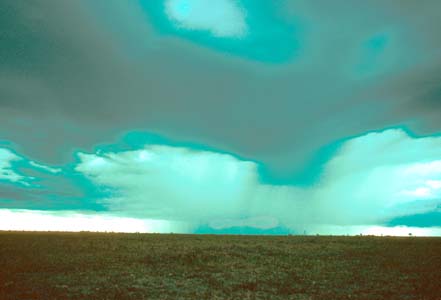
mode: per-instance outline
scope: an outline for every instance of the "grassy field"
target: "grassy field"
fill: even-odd
[[[52,233],[0,232],[0,299],[210,299],[425,299],[441,299],[441,238],[346,237],[290,236],[237,236],[79,233]]]

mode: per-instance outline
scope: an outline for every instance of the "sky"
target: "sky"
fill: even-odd
[[[94,0],[0,0],[0,230],[36,230],[262,234],[310,234],[441,235],[441,38],[439,34],[441,2],[436,0],[347,1],[265,0]]]

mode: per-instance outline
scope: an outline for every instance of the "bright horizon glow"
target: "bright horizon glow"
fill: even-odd
[[[110,214],[93,212],[85,213],[69,211],[46,211],[28,210],[0,209],[0,230],[19,231],[59,231],[74,232],[87,231],[98,232],[157,233],[168,233],[172,232],[179,233],[184,233],[189,232],[190,228],[183,223],[160,220],[138,219],[134,218],[122,217]]]
[[[338,226],[330,224],[331,225],[327,225],[311,226],[306,229],[307,233],[311,235],[317,234],[322,235],[346,235],[353,236],[362,235],[385,236],[409,236],[410,233],[411,236],[428,237],[436,237],[441,236],[441,227],[437,226],[431,227],[398,226],[390,226],[368,225],[344,226]]]
[[[0,209],[0,230],[7,231],[31,231],[78,232],[84,231],[93,232],[149,233],[184,233],[188,234],[192,233],[193,228],[189,224],[159,220],[151,220],[120,217],[107,214],[90,214],[74,212],[41,211],[29,210],[20,210]],[[392,226],[394,227],[361,225],[357,226],[346,226],[322,225],[308,228],[307,235],[347,235],[354,236],[358,235],[391,236],[409,236],[409,232],[413,236],[425,237],[436,236],[441,236],[441,227],[433,227],[425,228],[402,226]]]

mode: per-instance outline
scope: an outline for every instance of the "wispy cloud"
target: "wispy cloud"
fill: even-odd
[[[55,168],[30,160],[23,156],[21,156],[6,148],[0,148],[0,180],[3,180],[7,182],[14,183],[29,187],[34,186],[33,182],[38,178],[27,174],[26,169],[41,172],[46,172],[55,175],[62,172],[62,168]]]
[[[30,184],[26,181],[27,177],[15,171],[13,167],[13,163],[22,160],[22,158],[14,153],[8,149],[0,148],[0,180],[3,180],[15,183],[19,183],[24,185],[28,185]]]
[[[55,168],[51,167],[38,163],[34,161],[29,161],[29,164],[34,167],[41,170],[54,174],[56,174],[61,172],[63,171],[59,168]]]

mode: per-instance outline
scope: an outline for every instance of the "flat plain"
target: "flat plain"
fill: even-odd
[[[329,236],[258,236],[96,233],[0,232],[0,300],[15,299],[327,299],[331,300],[346,299],[441,299],[441,238],[403,237],[379,237],[361,236],[351,237]]]

